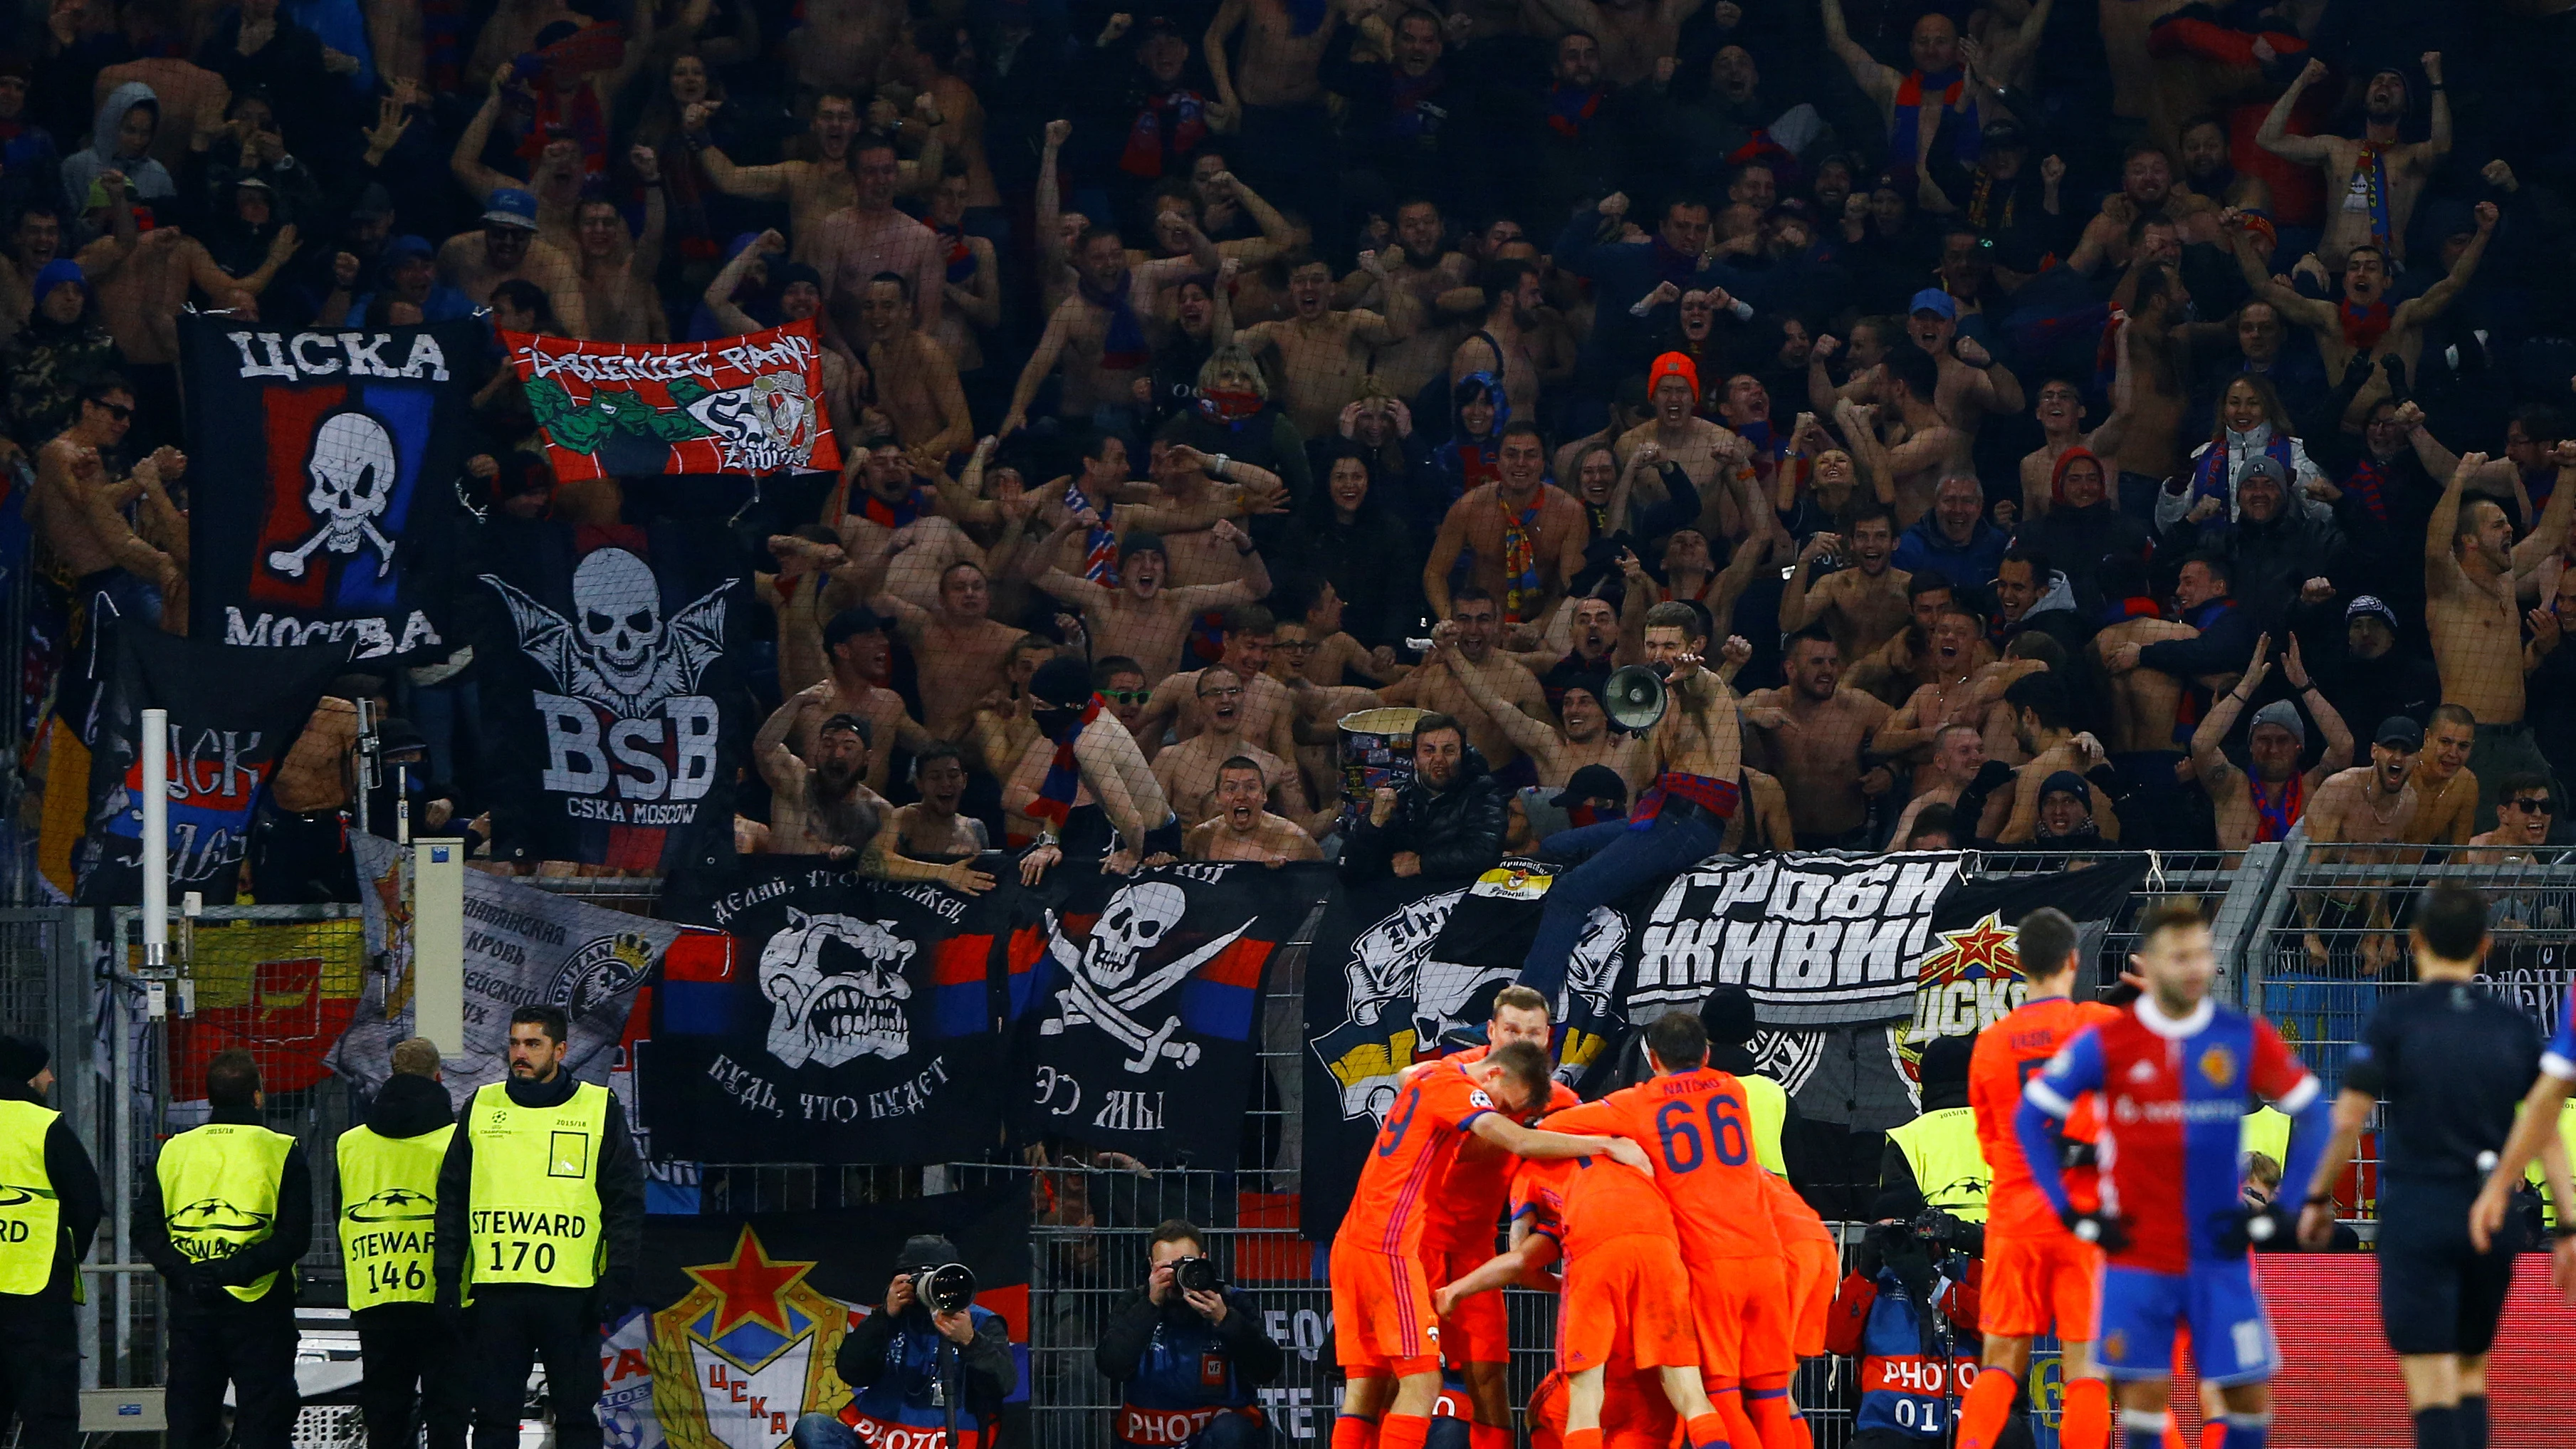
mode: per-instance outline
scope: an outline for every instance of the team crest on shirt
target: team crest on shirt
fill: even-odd
[[[1471,1105],[1480,1109],[1490,1110],[1494,1108],[1494,1103],[1488,1094],[1483,1091],[1479,1090],[1471,1093],[1470,1100]]]
[[[2212,1085],[2223,1089],[2232,1085],[2236,1079],[2237,1065],[2232,1053],[2224,1045],[2211,1045],[2203,1051],[2199,1059],[2199,1069],[2206,1080]]]
[[[2124,1330],[2115,1328],[2108,1331],[2103,1338],[2103,1352],[2106,1359],[2114,1361],[2126,1359],[2126,1339]]]

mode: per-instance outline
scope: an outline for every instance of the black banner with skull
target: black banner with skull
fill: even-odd
[[[722,868],[732,857],[732,781],[750,733],[751,703],[731,667],[750,594],[728,531],[673,523],[608,528],[494,518],[483,527],[479,584],[489,604],[476,656],[488,671],[481,689],[496,856],[504,859],[570,861],[664,875]]]
[[[184,377],[190,521],[190,633],[197,638],[252,647],[344,642],[360,661],[432,659],[458,644],[453,619],[461,510],[457,485],[472,437],[470,360],[485,346],[480,324],[468,321],[422,326],[293,331],[187,313],[178,318]]]
[[[652,1039],[640,1044],[637,1076],[642,1118],[660,1155],[720,1162],[919,1163],[974,1156],[999,1143],[1006,1085],[993,999],[997,952],[1013,924],[1016,892],[1007,888],[968,898],[928,882],[871,882],[817,857],[761,857],[723,878],[705,878],[709,893],[668,898],[678,919],[725,930],[732,949],[665,959]]]
[[[1019,1114],[1026,1130],[1127,1153],[1149,1164],[1231,1169],[1242,1149],[1265,976],[1279,945],[1290,939],[1331,877],[1324,867],[1195,862],[1145,869],[1130,877],[1097,873],[1065,876],[1063,898],[1015,933],[1009,954],[1009,1004],[1020,1031],[1026,1091]]]

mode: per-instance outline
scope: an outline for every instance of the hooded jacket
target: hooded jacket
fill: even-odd
[[[363,1124],[383,1138],[411,1139],[454,1124],[455,1118],[447,1089],[435,1079],[409,1074],[394,1074],[367,1108]]]
[[[1364,811],[1353,828],[1342,859],[1343,876],[1354,881],[1387,876],[1397,853],[1409,851],[1421,857],[1421,879],[1469,881],[1501,862],[1508,822],[1508,794],[1492,776],[1480,753],[1470,745],[1463,751],[1458,777],[1447,789],[1434,791],[1417,780],[1400,788],[1395,811],[1384,826],[1373,825]]]
[[[2018,621],[2005,623],[1998,613],[1997,644],[2005,645],[2022,633],[2036,630],[2055,638],[2072,654],[2088,636],[2070,580],[2064,571],[2052,569],[2044,591]]]
[[[162,108],[151,86],[135,80],[114,87],[95,112],[90,146],[64,159],[61,172],[65,196],[75,215],[87,210],[89,188],[108,169],[121,171],[131,184],[135,198],[145,200],[175,196],[178,190],[168,170],[147,154],[129,159],[117,154],[119,131],[125,116],[137,106],[149,106],[158,120]]]

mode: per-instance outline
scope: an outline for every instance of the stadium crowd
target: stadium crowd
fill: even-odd
[[[1114,827],[1116,857],[1348,858],[1446,875],[1623,807],[1655,773],[1642,739],[1608,723],[1604,676],[1641,658],[1648,610],[1673,600],[1704,616],[1745,710],[1736,848],[2131,844],[2235,851],[2256,840],[2440,841],[2522,852],[2553,839],[2576,730],[2568,549],[2576,299],[2560,254],[2576,176],[2545,101],[2564,17],[2392,4],[1883,6],[1824,0],[1409,6],[1378,0],[1236,0],[1146,13],[1004,0],[903,9],[855,0],[469,5],[59,0],[26,20],[0,81],[6,454],[33,526],[39,589],[32,715],[101,604],[185,628],[190,526],[173,313],[187,306],[315,329],[488,315],[491,326],[628,344],[715,338],[805,317],[820,325],[842,475],[557,480],[495,343],[465,478],[477,531],[683,519],[731,528],[768,604],[742,848],[846,851],[879,871],[974,884],[973,852]],[[439,826],[487,806],[471,638],[439,657],[344,680],[271,790],[247,879],[260,900],[328,895],[360,698]],[[1376,705],[1417,706],[1457,722],[1412,800],[1344,826],[1335,721]],[[2320,964],[2374,974],[2398,952],[2329,944],[2385,907],[2360,901],[2316,937]],[[465,569],[466,618],[494,608]]]

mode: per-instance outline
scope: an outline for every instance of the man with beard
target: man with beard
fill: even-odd
[[[2380,69],[2369,78],[2364,96],[2365,129],[2362,138],[2291,135],[2286,127],[2306,91],[2328,74],[2324,61],[2312,58],[2276,101],[2256,134],[2256,144],[2277,156],[2324,170],[2330,211],[2316,254],[2330,267],[2342,264],[2350,250],[2366,246],[2377,248],[2384,257],[2403,262],[2409,221],[2434,164],[2452,148],[2451,121],[2439,52],[2426,52],[2420,57],[2432,91],[2428,140],[2400,144],[2398,130],[2412,108],[2407,77],[2393,69]]]
[[[1518,746],[1468,693],[1459,678],[1469,672],[1481,673],[1494,695],[1533,719],[1545,719],[1546,707],[1543,689],[1532,672],[1496,647],[1503,626],[1498,601],[1484,589],[1472,586],[1457,591],[1451,602],[1449,618],[1433,630],[1434,644],[1454,646],[1454,653],[1444,669],[1419,668],[1378,695],[1383,704],[1418,706],[1454,719],[1482,760],[1496,771],[1508,769],[1519,756]]]
[[[2246,737],[2249,768],[2239,770],[2222,749],[2223,742],[2271,667],[2267,634],[2235,687],[2216,701],[2191,738],[2191,757],[2196,778],[2214,805],[2220,849],[2233,854],[2254,843],[2285,840],[2322,784],[2350,764],[2355,746],[2348,727],[2308,676],[2295,635],[2280,662],[2297,700],[2277,700],[2256,711]],[[2327,743],[2318,765],[2302,773],[2298,767],[2307,733],[2298,705],[2310,710]]]
[[[2492,202],[2479,202],[2475,208],[2476,232],[2447,273],[2416,297],[2391,305],[2392,267],[2389,252],[2374,242],[2354,239],[2342,255],[2343,299],[2340,303],[2305,296],[2269,276],[2244,230],[2230,227],[2228,237],[2252,295],[2271,304],[2284,318],[2307,328],[2315,340],[2328,377],[2340,385],[2352,365],[2373,367],[2383,358],[2395,357],[2411,373],[2421,360],[2424,327],[2444,312],[2475,274],[2492,236],[2499,214]],[[2347,408],[2347,418],[2358,419],[2386,392],[2387,378],[2374,372]]]
[[[2426,731],[2426,747],[2419,758],[2412,782],[2418,798],[2404,825],[2403,838],[2411,842],[2458,845],[2469,839],[2480,793],[2478,778],[2466,765],[2477,735],[2476,718],[2459,705],[2443,704],[2432,711]]]
[[[780,712],[799,711],[799,717],[791,723],[787,743],[800,757],[813,758],[821,721],[844,714],[867,722],[871,739],[884,737],[917,756],[939,741],[911,718],[902,695],[880,683],[891,676],[892,641],[885,620],[862,605],[835,612],[821,627],[820,645],[828,665],[827,677],[784,701]],[[864,783],[881,793],[887,786],[891,751],[872,752]]]
[[[894,810],[895,849],[911,859],[943,864],[967,861],[991,848],[983,820],[958,813],[969,779],[961,751],[954,745],[938,743],[925,747],[914,758],[914,780],[921,799]]]
[[[2395,714],[2426,721],[2441,699],[2441,676],[2431,660],[2415,649],[2400,649],[2395,610],[2375,593],[2353,596],[2336,615],[2327,599],[2292,611],[2303,636],[2318,639],[2340,623],[2341,649],[2328,649],[2316,670],[2322,692],[2345,719],[2384,719]]]
[[[2073,730],[2072,704],[2062,683],[2043,673],[2018,680],[2005,691],[2004,702],[2012,714],[2015,740],[2028,761],[2014,772],[2011,792],[1988,794],[1976,837],[2007,846],[2028,845],[2039,835],[2041,792],[2052,776],[2067,771],[2083,777],[2108,758],[2095,736]],[[2120,839],[2119,822],[2108,796],[2087,781],[2088,815],[2107,841]],[[1984,767],[1989,776],[2004,768],[1998,763]]]
[[[1157,857],[1179,855],[1182,832],[1160,784],[1135,741],[1094,688],[1092,668],[1076,658],[1060,656],[1039,667],[1029,686],[1040,734],[1004,786],[1003,806],[1040,824],[1040,841],[1022,861],[1022,882],[1034,885],[1047,869],[1064,860],[1099,861],[1103,870],[1124,876]]]
[[[1299,772],[1290,760],[1262,747],[1244,733],[1247,677],[1222,664],[1199,671],[1189,685],[1205,727],[1188,739],[1158,751],[1151,762],[1152,774],[1186,830],[1220,813],[1217,791],[1222,763],[1235,758],[1250,758],[1260,768],[1267,783],[1266,792],[1281,814],[1318,836],[1331,828],[1335,811],[1318,815],[1309,809]],[[1166,681],[1161,694],[1168,696],[1179,693],[1178,677]],[[1264,676],[1249,677],[1276,686]]]
[[[2381,846],[2401,841],[2418,799],[2412,778],[2424,738],[2421,726],[2401,715],[2382,721],[2374,732],[2370,763],[2331,774],[2309,801],[2304,818],[2311,846]],[[2298,900],[2305,948],[2312,970],[2339,968],[2373,978],[2399,957],[2384,886],[2360,881]],[[2325,849],[2317,859],[2339,865],[2389,864],[2398,857],[2392,849]]]
[[[790,218],[789,233],[799,241],[791,259],[810,264],[816,260],[826,221],[834,212],[857,205],[858,189],[848,150],[860,131],[859,111],[853,96],[843,88],[826,87],[816,99],[808,127],[814,150],[813,159],[795,159],[772,165],[739,166],[710,140],[694,151],[698,163],[717,188],[731,195],[764,200],[786,197]],[[683,109],[682,128],[693,144],[705,138],[707,120],[719,102],[695,102]]]
[[[900,187],[900,168],[894,145],[889,139],[869,135],[849,146],[847,153],[853,188],[852,204],[829,214],[814,231],[810,260],[824,280],[827,309],[844,333],[857,333],[856,311],[869,280],[889,271],[910,279],[916,325],[926,333],[936,327],[944,300],[945,253],[934,230],[896,209],[893,202]]]
[[[2237,512],[2233,522],[2214,517],[2197,529],[2199,545],[2225,562],[2235,595],[2257,628],[2281,628],[2289,607],[2309,584],[2322,575],[2344,573],[2348,564],[2344,538],[2330,517],[2321,517],[2293,504],[2280,460],[2258,452],[2241,464],[2236,485]],[[2186,524],[2169,535],[2177,542],[2190,538],[2193,532]],[[2208,497],[2198,507],[2223,508],[2221,501]]]
[[[1021,374],[999,430],[1004,437],[1023,429],[1043,383],[1062,362],[1065,370],[1058,411],[1067,422],[1087,423],[1100,411],[1129,405],[1135,378],[1147,374],[1153,357],[1144,322],[1152,314],[1155,289],[1163,275],[1215,270],[1217,259],[1178,258],[1131,268],[1122,237],[1114,229],[1098,226],[1080,241],[1077,290],[1056,308]]]
[[[1857,659],[1873,653],[1904,629],[1909,613],[1909,574],[1891,567],[1895,532],[1884,508],[1866,507],[1853,525],[1846,559],[1844,538],[1831,532],[1814,533],[1798,554],[1795,568],[1783,591],[1778,621],[1783,633],[1795,633],[1819,625],[1826,629],[1842,658]],[[1856,566],[1839,567],[1820,581],[1813,581],[1817,563],[1829,558]]]
[[[1666,281],[1682,291],[1705,290],[1714,280],[1709,257],[1710,210],[1705,201],[1685,195],[1668,198],[1661,220],[1650,240],[1631,243],[1599,238],[1606,224],[1613,234],[1626,217],[1630,202],[1624,193],[1613,192],[1601,200],[1593,211],[1575,213],[1550,252],[1559,270],[1592,280],[1597,316],[1632,307]],[[1621,360],[1610,353],[1611,329],[1596,326],[1581,359],[1581,370],[1587,377],[1608,378],[1622,371]]]
[[[1889,164],[1904,193],[1910,197],[1946,119],[1950,122],[1952,155],[1962,163],[1974,160],[1982,135],[1982,96],[1967,87],[1957,23],[1938,11],[1924,13],[1912,26],[1908,45],[1912,69],[1900,75],[1851,38],[1839,0],[1822,0],[1821,17],[1827,46],[1844,62],[1856,84],[1876,105],[1887,126]],[[2027,33],[2008,42],[2017,53],[2035,44],[2047,10],[2034,7],[2024,22]]]
[[[1075,532],[1090,527],[1085,515],[1068,517],[1023,568],[1043,568],[1035,577],[1036,586],[1080,611],[1093,650],[1133,657],[1145,666],[1149,678],[1159,683],[1179,669],[1193,622],[1206,612],[1257,600],[1270,592],[1271,580],[1252,539],[1230,520],[1218,520],[1209,531],[1238,551],[1245,576],[1230,583],[1179,588],[1164,587],[1169,567],[1166,545],[1158,534],[1134,529],[1119,540],[1114,587],[1044,565]]]
[[[2225,121],[2217,115],[2203,115],[2185,122],[2177,140],[2183,177],[2191,192],[2208,198],[2222,207],[2269,213],[2272,203],[2271,189],[2260,177],[2238,172],[2231,163],[2229,140]],[[2299,136],[2301,143],[2313,139]]]
[[[1933,772],[1928,750],[1942,728],[1961,723],[1979,729],[1990,750],[2006,750],[2013,742],[2011,713],[1997,698],[2004,687],[2004,670],[1986,676],[1977,661],[1982,623],[1976,615],[1954,605],[1943,610],[1933,623],[1924,662],[1931,676],[1874,733],[1869,749],[1910,790],[1927,785]]]
[[[2067,165],[2055,154],[2032,164],[2030,138],[2020,123],[2009,116],[1998,116],[1984,123],[1980,148],[1973,167],[1960,167],[1953,157],[1933,156],[1922,184],[1919,201],[1927,212],[1949,215],[1968,235],[1963,240],[1986,272],[2005,269],[2004,285],[2009,291],[2043,268],[2049,254],[2066,252],[2073,227],[2063,214],[2062,193]]]
[[[1361,381],[1369,371],[1372,348],[1393,345],[1411,336],[1422,320],[1423,309],[1412,290],[1394,285],[1373,250],[1359,253],[1360,268],[1379,281],[1388,309],[1385,316],[1365,310],[1332,310],[1334,282],[1329,263],[1311,257],[1291,262],[1287,276],[1292,315],[1285,321],[1256,323],[1237,332],[1237,343],[1257,358],[1266,348],[1277,351],[1282,406],[1307,438],[1332,434],[1342,407],[1361,396]]]
[[[2485,454],[2467,454],[2454,471],[2428,525],[2425,540],[2426,620],[2443,686],[2443,703],[2463,706],[2479,724],[2469,767],[2487,781],[2520,771],[2544,771],[2547,767],[2527,723],[2518,582],[2564,546],[2576,500],[2576,443],[2560,443],[2551,455],[2558,466],[2556,485],[2533,531],[2517,543],[2503,508],[2485,498],[2463,503],[2465,483],[2486,461]],[[2480,799],[2477,826],[2488,829],[2493,823],[2493,800],[2489,795]]]
[[[1345,100],[1344,131],[1353,143],[1350,161],[1363,178],[1355,195],[1402,196],[1392,220],[1400,237],[1406,232],[1405,211],[1432,204],[1420,198],[1428,194],[1457,196],[1469,189],[1465,181],[1479,161],[1470,117],[1482,102],[1473,84],[1457,85],[1445,63],[1448,42],[1461,39],[1467,22],[1462,16],[1445,21],[1437,11],[1406,5],[1392,19],[1392,46],[1382,59],[1360,63],[1354,53],[1369,48],[1362,26],[1350,27],[1324,59],[1319,73],[1326,86]],[[1440,261],[1437,230],[1428,239],[1407,239],[1416,267],[1427,269]],[[1375,9],[1381,0],[1367,0],[1362,9]],[[1357,305],[1357,297],[1345,294],[1344,305]]]
[[[822,854],[880,880],[934,880],[970,896],[992,887],[994,879],[962,863],[942,865],[910,858],[899,850],[891,805],[864,784],[871,745],[868,723],[850,714],[836,714],[824,721],[817,733],[814,760],[809,764],[786,747],[786,737],[795,720],[793,704],[773,714],[754,741],[754,758],[772,793],[771,853]]]
[[[2107,266],[2116,271],[2130,267],[2142,253],[2148,241],[2137,229],[2140,221],[2179,224],[2186,219],[2218,211],[2210,199],[2175,189],[2172,158],[2159,146],[2146,141],[2131,145],[2123,156],[2121,189],[2104,199],[2100,213],[2089,221],[2067,263],[2077,274],[2091,278]]]
[[[588,336],[587,312],[578,266],[570,255],[537,236],[537,205],[533,194],[505,186],[489,193],[480,228],[452,236],[439,251],[438,279],[460,291],[478,305],[489,305],[494,288],[506,280],[519,279],[531,282],[545,292],[553,312],[569,337]]]
[[[1505,425],[1497,448],[1497,479],[1470,489],[1449,509],[1425,563],[1422,578],[1424,593],[1436,615],[1451,612],[1451,575],[1464,552],[1471,556],[1469,582],[1501,603],[1503,624],[1538,623],[1549,618],[1572,578],[1581,571],[1590,529],[1581,505],[1568,494],[1544,482],[1547,455],[1543,435],[1536,424],[1517,419]]]
[[[1881,395],[1901,426],[1895,441],[1882,441],[1874,408],[1845,399],[1836,405],[1836,420],[1853,455],[1873,481],[1879,499],[1894,511],[1897,528],[1909,527],[1930,510],[1938,477],[1964,454],[1969,438],[1936,407],[1941,372],[1934,358],[1918,346],[1899,345],[1881,363]]]
[[[1727,430],[1699,416],[1700,380],[1697,366],[1685,355],[1668,352],[1657,357],[1648,373],[1648,397],[1654,416],[1619,438],[1614,451],[1625,472],[1641,447],[1650,444],[1656,449],[1655,468],[1677,467],[1703,500],[1700,524],[1732,538],[1744,533],[1742,485],[1750,480],[1750,470],[1742,468],[1743,443]],[[1651,506],[1672,501],[1673,487],[1668,481],[1640,487],[1640,501]]]
[[[1291,820],[1266,810],[1267,768],[1251,757],[1236,755],[1221,762],[1213,803],[1215,808],[1208,818],[1186,832],[1184,854],[1190,860],[1256,862],[1274,868],[1293,861],[1319,861],[1323,855],[1315,839]]]
[[[991,583],[981,564],[960,560],[940,572],[937,608],[926,611],[889,592],[880,592],[867,603],[876,614],[892,619],[916,660],[936,660],[939,667],[920,670],[919,685],[925,725],[934,736],[952,740],[960,738],[971,724],[979,701],[1004,686],[1004,658],[1024,632],[989,617]]]
[[[1378,787],[1348,835],[1340,867],[1346,880],[1367,880],[1392,876],[1430,881],[1471,881],[1500,861],[1508,813],[1505,794],[1465,735],[1459,720],[1437,712],[1423,715],[1414,723],[1414,777],[1401,788]]]
[[[1907,332],[1914,345],[1934,359],[1937,371],[1931,411],[1953,428],[1951,467],[1966,467],[1978,430],[1988,414],[2019,412],[2025,401],[2019,380],[1975,338],[1958,332],[1960,299],[1939,286],[1919,290],[1910,302]],[[1956,232],[1948,240],[1973,250],[1974,238]]]
[[[911,283],[903,274],[888,271],[867,279],[856,309],[858,328],[853,335],[866,365],[873,405],[893,423],[896,434],[919,471],[932,476],[944,470],[950,455],[965,451],[974,439],[973,425],[954,361],[938,341],[915,327]]]
[[[1516,709],[1496,691],[1484,672],[1463,666],[1455,643],[1438,643],[1420,668],[1441,671],[1456,681],[1487,719],[1531,760],[1539,786],[1563,787],[1579,768],[1599,764],[1616,771],[1632,792],[1643,789],[1653,773],[1653,760],[1645,736],[1611,731],[1603,705],[1604,676],[1586,674],[1569,677],[1557,693],[1556,726]]]
[[[1451,350],[1448,371],[1452,388],[1479,372],[1501,379],[1513,415],[1534,418],[1539,396],[1539,365],[1535,350],[1538,310],[1545,298],[1536,266],[1525,260],[1498,260],[1487,263],[1476,285],[1485,303],[1481,323]]]
[[[1179,740],[1189,740],[1214,727],[1210,699],[1232,706],[1229,732],[1281,758],[1293,758],[1295,705],[1287,687],[1269,673],[1279,627],[1271,611],[1260,604],[1239,604],[1223,611],[1220,659],[1208,668],[1175,673],[1158,683],[1154,699],[1129,728],[1143,740],[1160,740],[1168,728]],[[1216,668],[1233,674],[1239,687],[1232,695],[1212,697],[1203,680]],[[1205,815],[1184,812],[1193,823]]]
[[[2049,493],[2055,500],[2045,515],[2027,520],[2016,533],[2018,541],[2043,551],[2063,569],[2082,607],[2091,610],[2118,599],[2105,599],[2106,562],[2117,558],[2143,563],[2151,544],[2145,525],[2119,511],[2109,498],[2108,471],[2102,458],[2083,445],[2072,445],[2058,455]]]
[[[1864,769],[1863,757],[1891,710],[1873,696],[1839,686],[1843,657],[1830,635],[1811,629],[1789,639],[1784,666],[1787,685],[1747,695],[1743,712],[1755,728],[1761,765],[1787,787],[1795,835],[1808,849],[1865,848],[1870,800],[1894,786],[1894,772],[1884,765]]]

